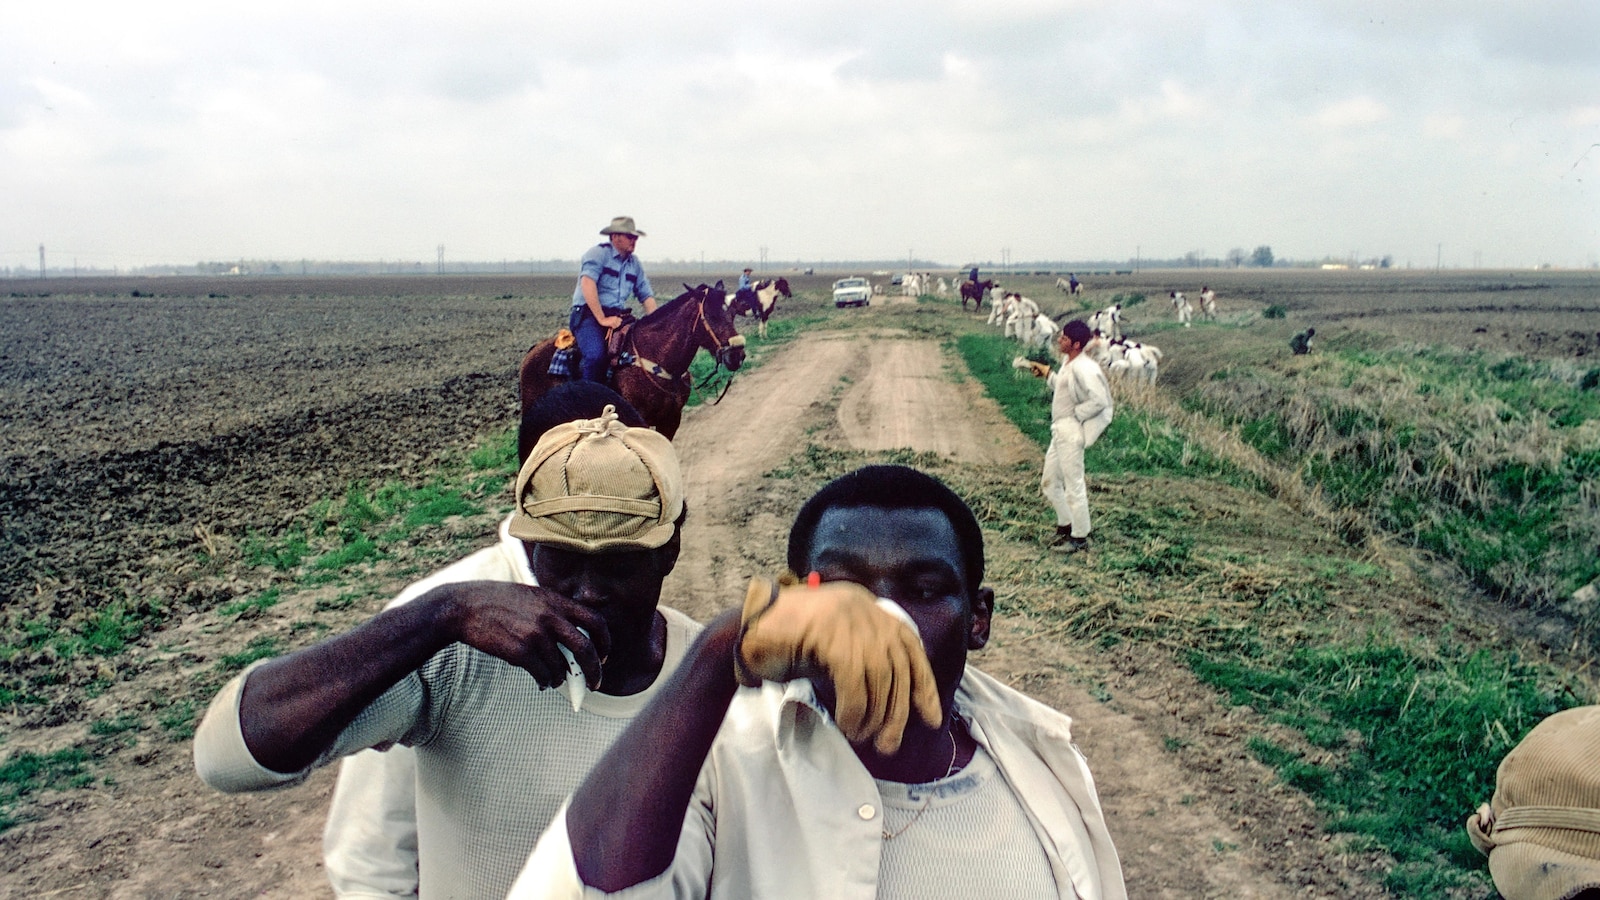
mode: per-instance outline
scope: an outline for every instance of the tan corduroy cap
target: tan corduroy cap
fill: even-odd
[[[684,506],[684,488],[678,461],[670,441],[652,429],[627,427],[618,420],[614,407],[608,405],[600,418],[557,425],[544,434],[528,456],[515,482],[516,506],[509,527],[510,535],[525,541],[549,544],[583,552],[658,548],[671,539]]]
[[[1584,889],[1600,889],[1600,706],[1586,706],[1559,712],[1541,721],[1500,763],[1493,800],[1468,818],[1466,825],[1472,843],[1487,856],[1494,883],[1506,900],[1566,900]]]

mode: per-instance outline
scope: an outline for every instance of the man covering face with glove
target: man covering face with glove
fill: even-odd
[[[828,484],[801,509],[789,538],[788,565],[799,577],[753,579],[741,606],[713,620],[670,680],[605,755],[543,836],[509,896],[514,898],[590,896],[629,889],[629,897],[829,897],[1042,896],[1099,900],[1127,896],[1087,765],[1071,742],[1069,719],[965,665],[967,653],[987,643],[994,595],[983,586],[982,532],[969,508],[940,481],[904,466],[863,468]]]

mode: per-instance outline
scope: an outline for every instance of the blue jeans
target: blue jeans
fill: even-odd
[[[608,363],[605,338],[606,330],[594,317],[586,305],[573,307],[569,320],[569,328],[574,335],[581,359],[580,376],[582,380],[604,383]],[[626,310],[603,308],[605,315],[624,315]]]

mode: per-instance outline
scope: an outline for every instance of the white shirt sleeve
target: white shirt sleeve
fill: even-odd
[[[242,735],[239,713],[239,702],[246,676],[254,669],[254,664],[227,683],[210,704],[196,731],[193,747],[194,760],[197,772],[205,783],[215,789],[228,793],[266,789],[303,781],[310,769],[295,773],[280,773],[261,766],[250,752]]]
[[[413,750],[397,745],[385,751],[365,750],[344,759],[331,802],[323,839],[324,863],[336,897],[346,900],[410,900],[417,897],[419,880],[416,811],[416,771]]]
[[[703,772],[692,797],[673,862],[664,872],[654,878],[617,892],[608,893],[584,884],[577,872],[569,836],[565,826],[567,807],[565,803],[541,836],[506,900],[593,900],[600,898],[619,900],[702,900],[709,896],[713,862],[711,832],[715,825],[710,809],[707,773]]]

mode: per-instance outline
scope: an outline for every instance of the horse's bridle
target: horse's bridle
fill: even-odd
[[[703,296],[698,301],[698,324],[706,330],[716,348],[712,351],[718,367],[724,365],[724,354],[733,347],[744,348],[745,340],[743,335],[736,334],[725,343],[718,337],[712,328],[705,313],[705,304],[708,298]],[[674,382],[688,377],[688,371],[676,377],[660,365],[637,354],[637,345],[634,343],[634,365],[663,381]],[[716,374],[716,367],[710,375]]]
[[[699,323],[707,332],[715,346],[713,353],[720,365],[724,353],[734,347],[742,347],[746,344],[744,336],[736,333],[725,345],[712,328],[705,313],[705,307],[708,297],[703,297],[699,299],[698,314]]]

